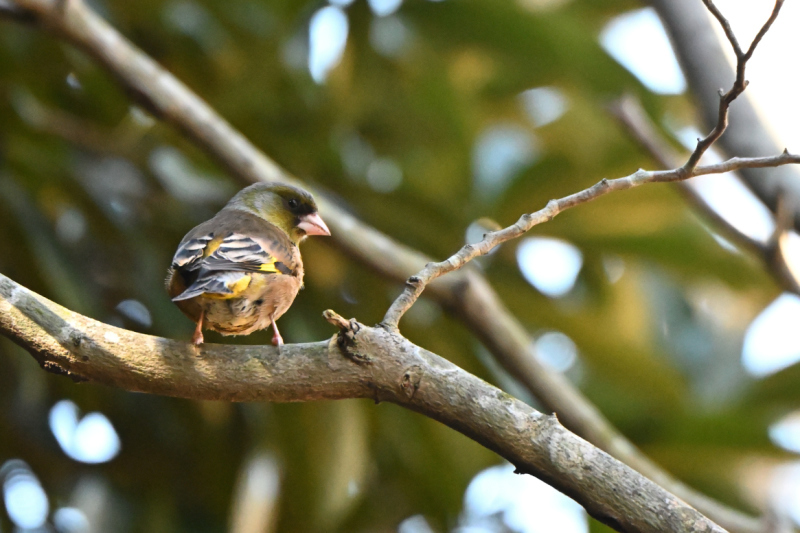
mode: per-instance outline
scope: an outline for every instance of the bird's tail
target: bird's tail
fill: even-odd
[[[224,299],[235,297],[250,284],[251,277],[247,273],[241,272],[228,272],[224,273],[212,272],[202,272],[200,276],[180,294],[171,299],[177,301],[187,300],[204,294],[208,294],[212,297]]]
[[[202,287],[197,287],[196,285],[192,285],[180,294],[172,298],[172,302],[187,300],[203,294],[207,291]]]

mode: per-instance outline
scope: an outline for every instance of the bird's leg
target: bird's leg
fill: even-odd
[[[274,318],[274,313],[270,315],[271,322],[274,332],[272,340],[273,345],[275,345],[279,347],[283,346],[284,342],[279,332],[276,322]]]
[[[192,342],[196,347],[204,343],[204,339],[202,331],[202,327],[204,318],[204,310],[201,311],[197,324],[196,328],[192,337]]]

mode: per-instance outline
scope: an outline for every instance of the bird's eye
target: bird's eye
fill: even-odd
[[[288,206],[293,209],[298,207],[299,206],[299,202],[298,200],[293,198],[293,199],[288,200]]]

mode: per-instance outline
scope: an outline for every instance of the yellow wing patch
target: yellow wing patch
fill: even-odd
[[[224,241],[224,237],[218,236],[212,239],[206,246],[203,251],[203,258],[206,258],[213,254],[221,245]]]
[[[205,293],[205,296],[209,298],[222,300],[240,297],[243,292],[249,287],[251,280],[251,276],[245,275],[233,282],[226,284],[226,287],[233,292],[228,294],[210,293]]]
[[[261,264],[259,267],[259,271],[269,273],[280,273],[280,272],[275,265],[276,259],[272,258],[269,262]]]

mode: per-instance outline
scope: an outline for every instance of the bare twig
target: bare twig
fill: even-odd
[[[535,475],[579,502],[592,516],[622,532],[661,533],[722,533],[726,531],[655,483],[565,429],[554,415],[546,416],[438,356],[415,345],[396,333],[346,320],[329,310],[324,317],[340,329],[339,340],[283,346],[281,354],[273,347],[205,344],[198,350],[190,344],[131,332],[101,323],[65,309],[0,275],[0,332],[28,350],[46,370],[128,390],[199,399],[278,402],[377,397],[428,416],[468,436],[512,462],[520,473]]]
[[[780,155],[760,158],[732,158],[717,164],[695,167],[687,171],[684,167],[663,171],[646,171],[641,169],[628,176],[610,180],[604,179],[588,188],[560,199],[550,200],[544,208],[533,213],[522,215],[516,223],[501,230],[487,233],[479,243],[465,245],[455,254],[446,260],[438,263],[430,263],[421,271],[407,280],[406,288],[393,303],[385,315],[382,323],[387,327],[394,329],[403,315],[416,301],[430,282],[443,275],[461,268],[468,262],[476,257],[486,254],[499,244],[518,237],[537,225],[548,221],[567,209],[587,203],[613,191],[620,191],[651,183],[679,182],[700,175],[719,174],[743,168],[761,168],[800,163],[800,156],[786,151]]]
[[[719,39],[714,31],[712,17],[707,16],[707,8],[697,0],[648,0],[658,13],[664,24],[698,107],[698,112],[706,128],[711,130],[718,121],[719,98],[716,92],[719,87],[726,87],[736,76],[725,55],[728,44],[727,39]],[[770,155],[778,152],[785,147],[777,141],[773,131],[766,123],[745,92],[729,110],[730,125],[723,136],[715,143],[724,153],[746,157]],[[778,198],[782,195],[789,195],[795,204],[800,205],[800,172],[797,167],[785,166],[767,172],[751,169],[743,169],[739,174],[747,186],[774,212],[777,208]],[[800,232],[800,210],[794,217],[794,229]],[[747,3],[754,6],[758,3]]]
[[[734,50],[737,59],[736,78],[730,90],[726,93],[720,93],[720,99],[717,123],[712,131],[704,139],[699,140],[696,147],[683,168],[686,172],[690,172],[699,162],[705,152],[722,136],[728,125],[728,111],[731,103],[746,89],[748,82],[745,78],[746,64],[751,57],[756,47],[777,17],[783,4],[784,0],[776,0],[772,13],[752,42],[747,52],[743,52],[736,38],[728,20],[721,13],[712,0],[703,0],[704,4],[719,21]]]
[[[800,279],[792,272],[781,245],[785,240],[785,236],[792,226],[793,214],[786,206],[787,202],[779,202],[778,212],[784,216],[776,216],[776,229],[769,242],[763,242],[742,233],[714,210],[706,201],[689,183],[683,182],[678,184],[681,193],[687,201],[705,216],[712,220],[713,224],[732,240],[761,258],[765,268],[783,289],[800,295]],[[663,167],[674,167],[679,164],[680,155],[661,136],[637,99],[629,94],[612,104],[611,111],[634,139]]]
[[[430,282],[443,275],[461,268],[473,258],[486,254],[499,244],[518,237],[535,226],[550,220],[566,209],[589,202],[611,191],[629,189],[646,183],[682,181],[698,175],[722,173],[743,168],[761,168],[800,163],[800,156],[790,155],[786,149],[782,155],[757,158],[733,158],[718,164],[699,167],[698,162],[711,145],[724,133],[728,123],[728,107],[746,89],[745,68],[757,45],[779,13],[784,0],[777,0],[771,16],[759,32],[746,53],[742,51],[728,22],[722,15],[711,0],[702,0],[721,22],[737,56],[737,77],[731,89],[720,97],[718,122],[712,132],[698,143],[696,148],[684,166],[668,171],[639,171],[626,177],[610,180],[604,179],[591,187],[566,197],[548,202],[546,207],[534,213],[524,215],[513,225],[499,231],[487,233],[479,243],[466,245],[445,261],[427,264],[425,268],[407,280],[405,289],[386,312],[382,324],[391,329],[396,329],[404,313],[411,308]]]

